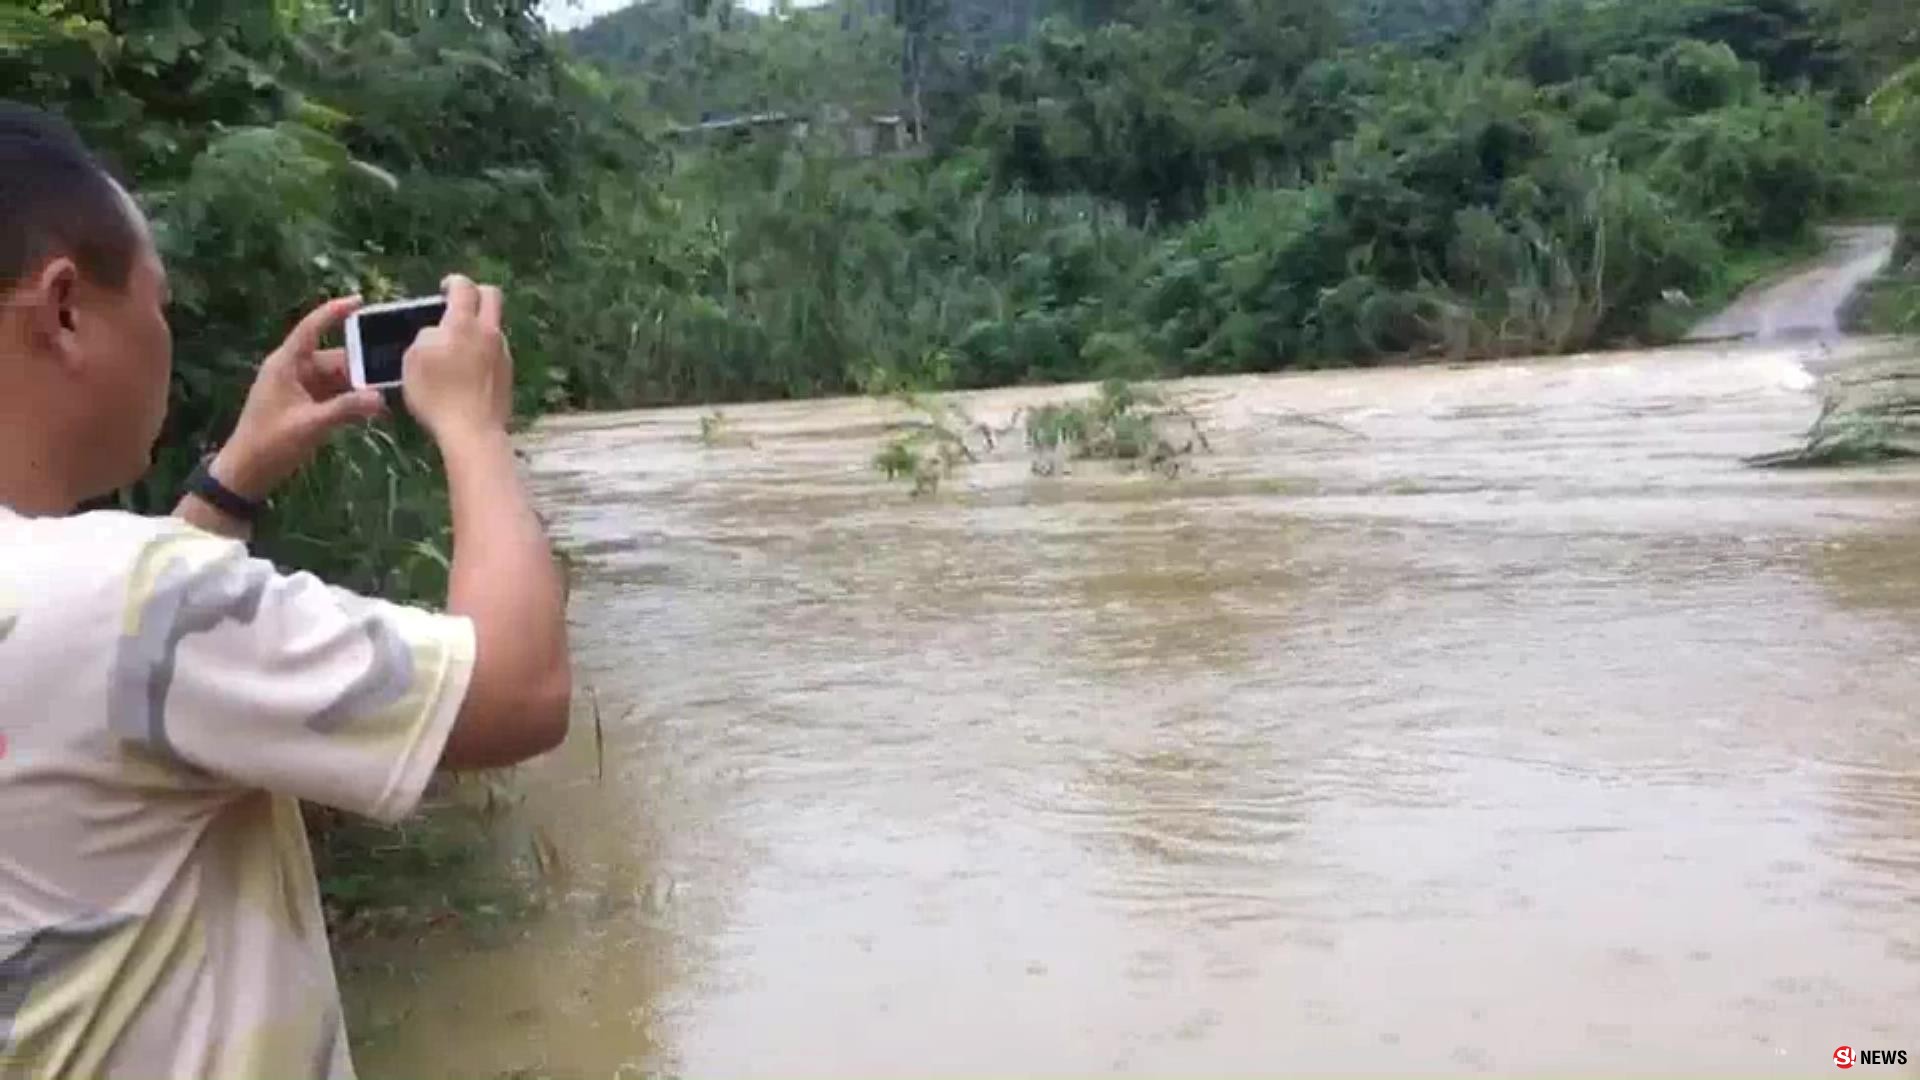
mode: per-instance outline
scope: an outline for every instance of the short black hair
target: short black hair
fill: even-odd
[[[0,99],[0,292],[10,290],[47,260],[62,255],[72,258],[83,274],[96,283],[117,289],[125,287],[142,243],[139,230],[111,173],[87,148],[68,123],[51,113]]]

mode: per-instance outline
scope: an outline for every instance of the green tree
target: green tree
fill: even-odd
[[[988,92],[977,102],[969,138],[989,148],[1002,183],[1047,191],[1087,190],[1123,202],[1139,220],[1188,218],[1202,210],[1209,192],[1223,186],[1299,176],[1306,163],[1287,116],[1290,90],[1312,63],[1329,52],[1339,33],[1333,10],[1320,0],[1221,0],[1178,10],[1157,0],[1141,0],[1123,19],[1089,30],[1058,22],[1046,25],[1034,45],[1011,48],[995,63]]]
[[[127,500],[148,511],[168,507],[187,468],[227,433],[259,359],[299,314],[323,296],[362,291],[376,298],[427,290],[456,265],[504,278],[553,267],[582,228],[576,193],[633,150],[633,140],[552,46],[531,2],[431,3],[420,0],[255,3],[250,0],[177,0],[127,5],[96,0],[40,0],[8,10],[0,27],[0,96],[42,103],[64,113],[127,175],[152,218],[174,282],[177,359],[170,423],[151,475]],[[260,541],[264,552],[286,563],[326,572],[344,585],[411,599],[441,594],[445,503],[420,444],[402,428],[348,438],[281,498]],[[528,403],[540,396],[552,365],[537,339],[520,349]],[[539,311],[542,294],[522,289],[517,309]]]

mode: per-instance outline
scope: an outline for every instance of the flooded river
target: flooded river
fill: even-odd
[[[862,400],[742,407],[727,415],[750,445],[702,446],[694,410],[553,422],[528,443],[541,499],[582,561],[572,606],[582,686],[594,687],[606,725],[602,779],[586,719],[562,752],[525,772],[526,812],[560,848],[553,908],[499,943],[432,942],[409,971],[358,980],[366,1076],[813,1076],[1501,1071],[1831,1073],[1834,1047],[1920,1048],[1920,471],[1777,472],[1743,468],[1742,456],[1789,447],[1818,411],[1808,370],[1866,346],[1724,347],[1505,364],[1196,381],[1172,386],[1200,417],[1214,448],[1173,481],[1081,464],[1068,477],[1036,478],[1015,439],[923,500],[881,480],[870,461],[901,408]],[[1052,388],[963,396],[965,408],[987,422],[1083,391]]]

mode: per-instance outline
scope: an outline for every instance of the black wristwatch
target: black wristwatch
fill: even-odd
[[[201,461],[186,481],[186,491],[204,500],[228,516],[243,522],[253,522],[264,508],[264,504],[246,498],[228,488],[213,477],[210,471],[211,455]]]

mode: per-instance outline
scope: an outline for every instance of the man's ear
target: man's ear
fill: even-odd
[[[32,332],[41,342],[55,351],[63,362],[76,358],[78,349],[76,308],[81,279],[78,267],[70,257],[53,258],[34,275],[25,298],[32,311]]]

